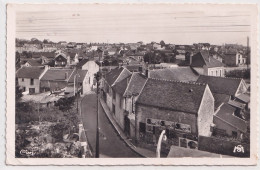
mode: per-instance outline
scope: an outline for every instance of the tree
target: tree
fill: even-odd
[[[161,47],[164,47],[166,45],[164,41],[162,39],[160,42]]]
[[[45,39],[44,38],[43,43],[47,44],[45,43],[49,43],[47,39]]]
[[[71,131],[76,129],[78,125],[78,118],[76,113],[71,110],[73,109],[75,102],[75,97],[73,96],[71,97],[60,98],[55,104],[63,113],[66,118],[66,122],[61,124],[60,126],[62,126],[64,130],[68,130],[70,135],[71,133]]]

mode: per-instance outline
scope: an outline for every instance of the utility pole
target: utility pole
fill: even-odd
[[[98,158],[99,158],[99,86],[100,72],[97,72],[95,75],[97,86],[97,91],[96,89],[97,93],[97,110],[96,125],[97,123],[96,128],[96,153],[95,157]]]
[[[249,69],[249,56],[250,58],[249,53],[249,37],[247,37],[247,46],[246,55],[248,56],[246,56],[247,70]]]
[[[78,91],[78,77],[79,77],[78,73],[78,69],[76,67],[77,71],[76,69],[76,76],[77,74],[76,81],[77,91],[76,95],[77,93],[76,97],[77,101],[77,114],[79,114],[78,109],[78,94],[79,96]]]

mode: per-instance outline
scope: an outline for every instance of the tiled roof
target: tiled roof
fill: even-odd
[[[213,93],[212,93],[215,100],[215,108],[217,108],[223,103],[227,103],[229,101],[230,97],[230,95],[223,94]]]
[[[44,67],[37,67],[31,66],[33,67],[23,67],[19,69],[16,73],[16,77],[21,78],[28,78],[39,79],[39,78],[43,72],[44,71]]]
[[[223,63],[222,63],[216,59],[210,56],[208,51],[201,51],[192,56],[192,61],[191,66],[194,67],[203,67],[205,65],[210,68],[213,67],[220,67],[224,66]]]
[[[71,75],[73,71],[73,69],[49,69],[43,76],[41,79],[41,80],[58,81],[67,81],[68,79]],[[66,78],[65,78],[66,76],[66,72],[68,77]]]
[[[132,74],[131,73],[131,72],[126,69],[122,67],[117,67],[113,69],[105,75],[105,79],[110,86],[111,86],[115,83],[116,79],[118,83],[120,81],[122,80]]]
[[[244,109],[245,108],[245,104],[239,102],[234,100],[230,100],[229,99],[228,104],[232,106],[240,109]]]
[[[86,59],[83,59],[77,64],[77,68],[80,68],[90,60]]]
[[[242,131],[242,132],[246,132],[247,130],[247,126],[246,121],[243,120],[234,115],[235,110],[236,110],[235,108],[227,104],[223,104],[220,109],[216,114],[216,116],[223,120],[227,122],[234,127]]]
[[[79,77],[78,78],[78,82],[82,83],[88,71],[86,70],[79,70],[75,71],[74,71],[70,77],[69,81],[67,82],[72,83],[74,83],[74,77],[77,73],[78,71]]]
[[[113,90],[117,93],[121,95],[123,95],[127,87],[128,82],[130,78],[130,76],[127,77],[119,82],[118,82],[113,86]]]
[[[33,53],[32,54],[32,58],[39,58],[43,56],[47,58],[54,58],[55,56],[55,52],[35,52]]]
[[[27,61],[31,66],[42,66],[39,60],[38,60],[31,59]]]
[[[174,68],[169,68],[165,69],[151,70],[150,73],[150,78],[163,79],[170,80],[181,81],[186,82],[197,81],[197,80],[199,76],[194,73],[191,69],[190,67],[178,67]]]
[[[246,103],[248,103],[250,100],[250,96],[247,94],[241,94],[236,97],[236,98]]]
[[[139,95],[147,79],[145,76],[139,73],[133,73],[130,80],[126,90],[124,93],[124,95],[125,97],[135,95]]]
[[[146,83],[137,101],[137,103],[146,105],[156,107],[175,110],[180,111],[193,113],[197,114],[198,111],[201,104],[201,102],[206,86],[205,84],[191,83],[186,83],[173,81],[154,79],[149,78]]]
[[[208,84],[210,89],[212,92],[213,93],[225,94],[230,95],[235,95],[236,92],[242,79],[234,78],[221,77],[209,76],[200,75],[197,81],[197,83],[203,83]]]
[[[105,79],[110,86],[113,84],[123,70],[125,68],[119,67],[121,68],[117,67],[113,69],[105,75]]]
[[[141,64],[136,64],[138,65],[128,65],[122,66],[126,68],[131,72],[134,72],[139,71],[139,67],[143,67],[142,66]]]

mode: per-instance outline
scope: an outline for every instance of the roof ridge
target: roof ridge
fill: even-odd
[[[227,77],[213,76],[201,75],[199,76],[207,77],[220,78],[233,79],[235,79],[240,80],[244,78],[241,78],[231,77]]]
[[[150,79],[160,81],[172,82],[176,83],[189,84],[198,85],[202,86],[206,86],[206,83],[202,83],[192,82],[188,82],[173,80],[164,79],[152,78],[147,78]]]

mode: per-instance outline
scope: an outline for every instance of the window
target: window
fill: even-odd
[[[218,75],[218,71],[216,71],[216,77]]]
[[[89,78],[89,85],[90,83],[90,76]]]
[[[30,85],[34,85],[34,79],[30,79]]]
[[[24,78],[23,77],[21,81],[24,82]]]
[[[221,69],[220,72],[220,76],[222,76],[221,73]]]

